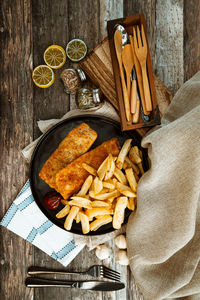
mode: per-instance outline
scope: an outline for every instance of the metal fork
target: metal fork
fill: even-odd
[[[147,58],[147,53],[148,49],[147,48],[147,44],[145,35],[143,25],[141,25],[141,34],[140,31],[139,26],[136,26],[136,29],[134,27],[133,26],[134,37],[133,35],[134,42],[134,46],[135,52],[139,62],[140,62],[142,72],[143,84],[145,100],[146,108],[147,111],[152,111],[152,105],[150,91],[148,79],[147,74],[146,64]],[[137,30],[137,33],[136,35],[136,31]]]
[[[117,281],[120,281],[120,273],[116,271],[106,267],[102,265],[94,265],[87,270],[83,272],[71,271],[58,271],[47,269],[42,268],[38,267],[30,267],[28,270],[28,275],[33,275],[52,274],[57,274],[62,275],[71,274],[82,275],[80,274],[89,275],[95,277],[105,278]]]

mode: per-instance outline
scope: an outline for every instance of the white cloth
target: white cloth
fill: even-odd
[[[29,182],[28,180],[8,210],[6,214],[2,220],[0,224],[16,234],[20,236],[34,245],[65,266],[67,266],[77,255],[81,251],[85,245],[84,243],[76,245],[73,238],[72,234],[63,230],[49,221],[46,217],[41,211],[34,200],[31,191]]]
[[[148,154],[151,161],[151,167],[140,180],[137,193],[137,208],[136,213],[130,216],[127,226],[127,235],[128,253],[132,272],[145,300],[173,299],[190,296],[182,299],[195,299],[200,299],[200,176],[200,72],[199,72],[180,88],[162,119],[161,125],[149,132],[142,141],[142,146],[148,149]]]

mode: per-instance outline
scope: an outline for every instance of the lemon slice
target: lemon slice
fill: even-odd
[[[65,63],[66,61],[66,57],[65,50],[61,47],[57,45],[51,45],[45,50],[44,55],[44,60],[46,64],[50,67],[54,69],[58,69],[62,67]]]
[[[32,73],[32,77],[33,81],[36,85],[37,86],[41,88],[46,88],[50,87],[53,83],[55,79],[55,76],[53,71],[49,66],[45,65],[39,65],[34,69]]]
[[[72,39],[67,45],[66,49],[66,53],[69,59],[74,62],[77,62],[83,59],[86,55],[87,51],[87,47],[84,41],[83,41],[79,39]]]

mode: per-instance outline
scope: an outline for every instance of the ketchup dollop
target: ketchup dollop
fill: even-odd
[[[52,209],[57,209],[60,204],[62,198],[60,194],[55,191],[51,191],[49,192],[45,195],[43,199],[45,206],[49,209],[54,210]]]

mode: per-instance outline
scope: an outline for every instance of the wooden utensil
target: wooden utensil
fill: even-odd
[[[144,93],[143,86],[142,73],[141,69],[140,64],[135,53],[133,38],[133,37],[131,34],[129,37],[131,44],[132,50],[135,66],[137,76],[137,80],[140,93],[140,97],[143,109],[143,111],[145,115],[149,115],[151,113],[146,110],[146,109]]]
[[[134,123],[138,123],[140,111],[140,102],[139,98],[137,98],[136,107],[136,111],[134,115],[133,113],[133,117],[132,122]]]
[[[143,84],[145,100],[146,108],[147,111],[152,111],[152,104],[150,92],[148,79],[147,74],[146,66],[147,56],[147,46],[146,39],[144,31],[143,25],[141,25],[141,34],[140,33],[139,26],[137,26],[137,38],[135,28],[133,28],[134,34],[134,38],[133,36],[134,42],[134,47],[136,55],[140,63],[142,71]],[[142,34],[142,39],[141,41],[141,36]]]
[[[129,97],[130,97],[131,87],[131,74],[134,64],[132,51],[131,46],[130,44],[126,44],[123,49],[122,54],[122,60],[126,74],[127,88]]]
[[[130,122],[131,120],[130,105],[127,88],[126,85],[124,75],[122,61],[122,39],[121,34],[119,30],[116,30],[114,36],[114,40],[116,53],[119,66],[120,71],[120,75],[121,79],[123,93],[125,110],[127,121]]]
[[[137,86],[136,79],[134,79],[132,80],[131,91],[131,99],[130,97],[131,105],[131,112],[133,115],[136,111],[137,101]]]
[[[136,91],[136,79],[132,80],[132,85],[131,82],[131,73],[133,69],[134,65],[134,61],[132,52],[132,48],[130,44],[126,44],[122,52],[122,60],[126,73],[127,88],[130,101],[131,113],[133,113],[133,115],[136,111],[136,96],[137,98]]]

